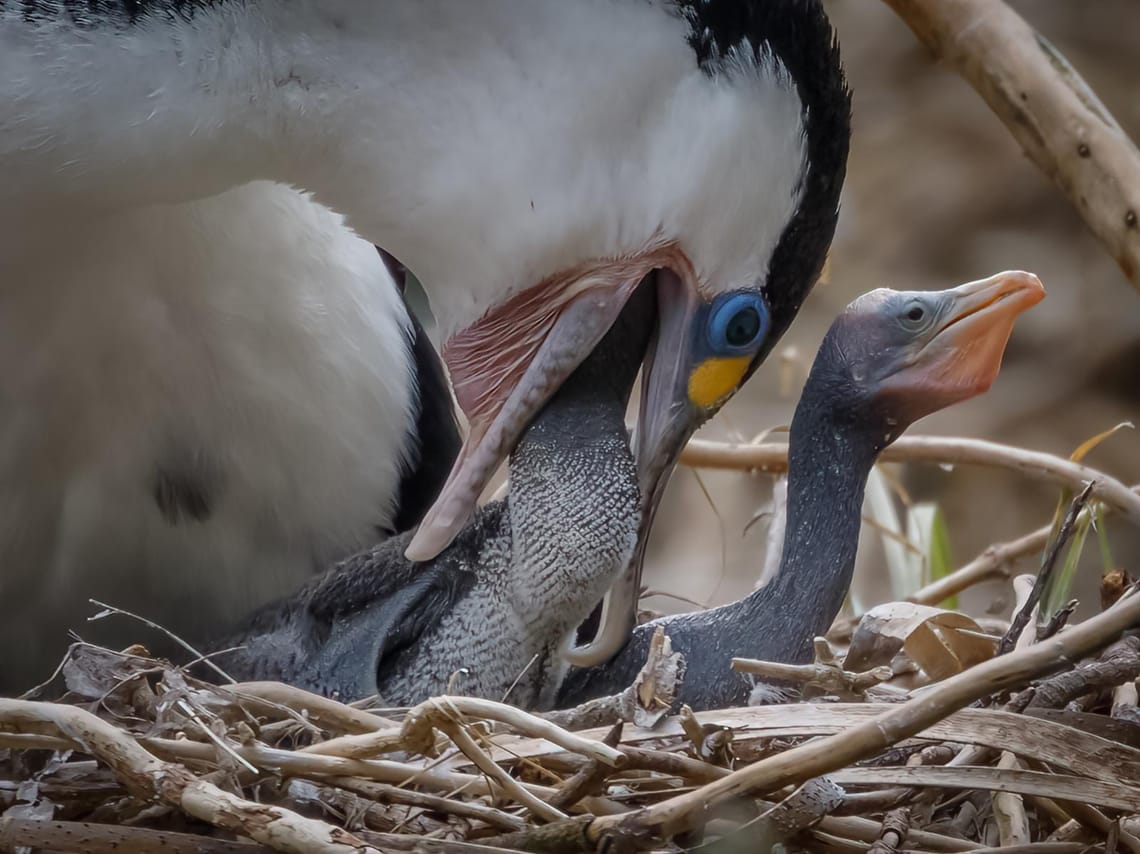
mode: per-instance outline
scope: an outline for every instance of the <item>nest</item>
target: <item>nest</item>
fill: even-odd
[[[803,667],[737,660],[734,667],[799,684],[800,703],[668,714],[682,669],[659,629],[646,667],[628,691],[572,709],[538,716],[499,702],[441,696],[404,711],[341,703],[277,683],[212,684],[135,650],[120,653],[77,643],[60,670],[68,692],[56,702],[0,699],[0,851],[35,849],[68,852],[237,852],[484,851],[768,850],[773,849],[850,852],[1015,850],[1048,852],[1140,850],[1140,721],[1134,681],[1140,673],[1140,638],[1120,635],[1140,621],[1140,598],[1127,588],[1099,614],[1077,625],[1036,627],[1037,643],[1013,644],[1036,628],[1017,618],[1033,606],[1032,590],[1000,640],[910,603],[881,607],[835,636],[850,647],[841,666],[829,641],[817,640],[817,662]],[[989,643],[989,656],[916,688],[904,685],[933,660],[927,637],[956,659],[965,654],[953,637]],[[888,610],[913,628],[892,644]]]
[[[1038,606],[1068,542],[1094,512],[1135,512],[1137,495],[1106,476],[1069,462],[1048,461],[1047,470],[1073,500],[1050,527],[986,551],[980,558],[929,584],[905,601],[883,604],[817,638],[811,665],[734,659],[733,669],[761,677],[753,701],[797,700],[716,711],[674,710],[685,665],[659,627],[643,670],[624,692],[568,710],[538,715],[500,702],[443,695],[409,709],[377,709],[375,700],[346,704],[279,683],[235,683],[218,669],[207,682],[138,648],[121,652],[75,643],[51,683],[20,699],[0,699],[0,851],[135,852],[588,851],[770,851],[1009,851],[1029,852],[1140,851],[1140,728],[1136,684],[1140,669],[1140,598],[1126,573],[1113,571],[1102,578],[1100,614],[1071,625],[1072,603],[1043,617]],[[1012,579],[1017,601],[1008,622],[980,619],[934,606],[950,595],[1007,571],[1010,560],[1047,544],[1040,572]],[[1025,452],[1005,448],[999,458],[1020,466]]]

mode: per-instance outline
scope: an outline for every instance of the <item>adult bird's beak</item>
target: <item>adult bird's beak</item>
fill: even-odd
[[[912,358],[914,371],[902,372],[883,382],[883,390],[888,393],[893,385],[906,385],[908,397],[923,411],[915,414],[915,418],[977,395],[988,389],[998,374],[1003,354],[1017,316],[1043,300],[1045,291],[1037,276],[1023,271],[1006,271],[982,280],[971,282],[943,292],[945,308],[931,334]]]
[[[700,301],[692,274],[676,274],[670,270],[689,266],[672,246],[660,250],[582,270],[518,294],[448,340],[443,350],[459,404],[468,418],[469,432],[452,473],[405,551],[408,560],[429,560],[447,547],[471,517],[480,494],[535,415],[605,335],[638,285],[651,273],[659,278],[659,322],[652,355],[643,374],[642,406],[635,446],[643,492],[649,499],[642,540],[668,474],[697,422],[690,410],[686,356],[691,350],[693,316]]]
[[[562,650],[562,658],[575,667],[587,667],[600,664],[612,657],[624,644],[635,625],[645,554],[654,518],[671,473],[690,437],[720,403],[734,392],[746,374],[750,359],[699,359],[695,345],[696,319],[703,303],[698,293],[681,277],[669,271],[658,272],[658,330],[649,350],[642,378],[640,406],[634,444],[642,499],[641,516],[635,552],[625,572],[615,581],[605,601],[601,622],[594,639],[584,646]]]

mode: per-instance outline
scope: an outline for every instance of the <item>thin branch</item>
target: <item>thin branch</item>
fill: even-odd
[[[552,822],[567,818],[566,814],[543,800],[523,787],[490,757],[469,734],[462,724],[454,723],[447,728],[447,733],[459,749],[474,765],[513,799],[527,808],[531,813],[547,822]]]
[[[255,744],[234,746],[234,751],[261,769],[290,776],[307,777],[334,777],[351,776],[397,785],[415,785],[441,792],[448,792],[463,789],[475,795],[490,795],[498,793],[482,775],[470,774],[387,760],[365,760],[302,753]],[[193,761],[211,763],[216,762],[216,753],[211,745],[182,739],[146,737],[139,741],[148,750],[163,757],[184,762]],[[593,798],[582,805],[594,814],[611,814],[625,811],[624,807],[602,798]],[[549,798],[557,789],[532,783],[519,783],[529,792],[541,798]]]
[[[1079,490],[1091,481],[1095,481],[1092,497],[1118,511],[1136,525],[1140,525],[1140,497],[1118,480],[1090,467],[1050,454],[977,439],[922,436],[903,436],[883,451],[880,459],[885,462],[920,462],[934,464],[977,465],[1011,470],[1035,480]],[[787,470],[787,446],[782,444],[744,445],[691,439],[681,456],[681,462],[694,467],[781,473]]]
[[[869,854],[895,854],[906,841],[910,828],[910,808],[903,807],[892,810],[884,817],[882,830],[880,836],[870,847]]]
[[[272,850],[255,843],[230,841],[193,834],[88,822],[56,821],[16,818],[0,818],[0,851],[14,851],[24,847],[61,852],[76,852],[80,854],[153,854],[156,850],[168,854],[259,854]]]
[[[995,578],[1009,576],[1009,567],[1018,560],[1030,554],[1038,554],[1045,546],[1052,532],[1052,525],[1046,525],[1015,540],[987,547],[977,558],[946,576],[922,588],[906,600],[920,604],[935,605],[976,584]],[[1134,485],[1129,489],[1140,496],[1140,485]]]
[[[231,695],[242,705],[260,705],[261,709],[276,712],[282,707],[301,712],[308,718],[328,729],[350,733],[371,733],[381,730],[399,731],[400,724],[296,687],[276,682],[260,681],[236,683],[223,687],[222,693]]]
[[[815,664],[797,665],[733,657],[731,664],[733,670],[771,680],[779,680],[801,684],[815,684],[827,691],[862,696],[866,690],[892,678],[894,674],[890,666],[882,666],[858,673],[845,671],[837,665]]]
[[[1067,775],[1023,770],[999,759],[998,768],[971,766],[908,766],[847,768],[833,772],[829,776],[841,785],[863,786],[874,785],[911,786],[1004,792],[1047,797],[1054,799],[1080,799],[1086,803],[1134,812],[1140,809],[1140,791],[1123,783],[1112,783]]]
[[[192,655],[195,662],[201,661],[211,669],[226,683],[232,684],[236,681],[231,677],[209,657],[198,651],[195,647],[173,632],[163,626],[135,613],[102,602],[92,598],[89,602],[104,610],[88,618],[89,622],[100,620],[114,614],[124,616],[140,622],[148,627],[165,635]]]
[[[333,777],[325,781],[330,785],[354,792],[370,799],[412,806],[481,821],[505,831],[522,830],[525,826],[525,820],[497,809],[475,802],[414,791],[389,784],[366,781],[353,777]]]
[[[472,716],[505,724],[521,734],[531,737],[544,739],[571,752],[579,753],[611,767],[621,767],[626,760],[621,752],[605,744],[583,738],[551,722],[514,707],[493,701],[470,697],[442,696],[425,701],[409,711],[405,719],[403,730],[406,745],[430,745],[434,740],[430,732],[433,726],[439,727],[442,722],[453,723],[458,721],[460,716]]]
[[[1025,810],[1023,796],[1013,791],[1000,791],[994,793],[992,800],[994,819],[998,827],[1000,844],[1004,847],[1026,844],[1032,841],[1028,817]],[[998,770],[1021,770],[1016,756],[1007,751],[1002,753],[998,763]]]

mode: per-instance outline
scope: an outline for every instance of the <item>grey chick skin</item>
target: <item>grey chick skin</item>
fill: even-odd
[[[865,483],[879,453],[917,419],[985,391],[996,375],[1016,315],[1040,301],[1045,293],[1035,275],[1011,272],[939,292],[873,291],[855,300],[829,329],[815,359],[792,422],[789,440],[787,519],[780,568],[769,584],[738,601],[710,610],[664,617],[638,627],[619,653],[603,665],[571,671],[560,684],[557,706],[568,707],[627,688],[644,665],[653,632],[660,625],[687,664],[676,702],[700,710],[744,705],[754,687],[747,677],[730,669],[733,656],[800,664],[813,659],[813,638],[826,632],[839,611],[853,576]]]
[[[656,305],[652,281],[641,287],[602,341],[529,426],[509,459],[510,497],[484,507],[448,549],[429,562],[413,564],[402,556],[409,537],[404,534],[348,559],[288,599],[262,609],[236,634],[214,648],[243,647],[216,660],[237,679],[274,679],[347,701],[377,694],[388,705],[409,705],[446,692],[510,701],[527,708],[550,704],[563,670],[558,650],[565,636],[587,616],[632,555],[638,529],[640,493],[624,420],[630,393],[655,324]]]

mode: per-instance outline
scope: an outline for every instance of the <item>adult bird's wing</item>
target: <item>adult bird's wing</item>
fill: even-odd
[[[399,488],[398,503],[393,532],[402,533],[417,526],[439,494],[458,455],[461,445],[461,437],[453,399],[441,359],[420,321],[412,310],[406,295],[407,269],[393,256],[377,246],[378,252],[403,299],[411,324],[409,348],[417,389],[416,401],[416,419]]]

